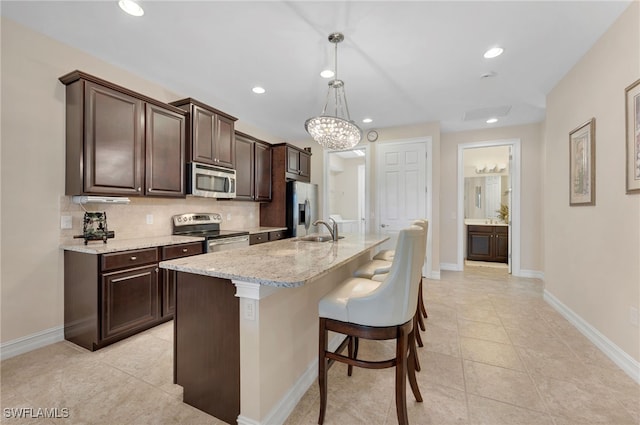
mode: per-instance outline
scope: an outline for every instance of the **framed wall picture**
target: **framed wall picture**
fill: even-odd
[[[569,166],[570,172],[570,178],[569,182],[570,190],[570,206],[595,205],[595,118],[593,118],[570,132],[569,139],[570,162]]]
[[[626,193],[640,192],[640,78],[625,89],[626,109]]]

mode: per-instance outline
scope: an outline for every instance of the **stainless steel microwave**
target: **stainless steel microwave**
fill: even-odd
[[[197,163],[189,163],[187,172],[188,176],[188,188],[187,193],[194,196],[231,199],[236,197],[236,172],[235,170],[203,164]]]

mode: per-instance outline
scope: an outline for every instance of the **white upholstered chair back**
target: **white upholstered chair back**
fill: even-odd
[[[424,260],[426,247],[426,230],[422,227],[413,225],[400,231],[396,247],[395,255],[389,272],[378,288],[365,296],[350,298],[347,304],[349,322],[374,326],[390,326],[402,324],[412,319],[415,313],[418,299],[418,288],[421,278],[421,271]]]

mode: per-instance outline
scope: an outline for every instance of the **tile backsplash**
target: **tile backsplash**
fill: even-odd
[[[242,201],[221,201],[213,199],[190,197],[182,199],[134,197],[130,198],[131,202],[125,205],[93,204],[78,205],[72,202],[70,196],[60,196],[60,216],[72,216],[72,229],[60,229],[60,243],[65,244],[73,241],[73,235],[82,235],[82,223],[84,215],[84,208],[88,211],[106,211],[108,229],[115,231],[115,239],[127,239],[170,235],[172,231],[171,217],[177,214],[203,212],[213,212],[220,213],[223,218],[221,229],[232,230],[246,230],[260,226],[260,214],[259,203]],[[147,217],[153,220],[153,224],[147,224]]]

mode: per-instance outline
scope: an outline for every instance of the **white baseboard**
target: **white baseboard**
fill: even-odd
[[[440,270],[457,271],[462,271],[462,269],[455,263],[440,263]]]
[[[65,340],[64,339],[64,326],[58,326],[30,335],[0,344],[0,360],[4,360],[48,345]]]
[[[314,360],[309,363],[307,368],[294,385],[271,410],[261,422],[257,420],[240,415],[237,417],[237,425],[259,425],[280,424],[284,423],[302,397],[316,380],[318,373],[318,361]],[[345,337],[341,335],[336,335],[328,342],[328,347],[331,351],[335,351]]]
[[[436,280],[440,280],[441,278],[441,274],[439,270],[437,271],[431,271],[427,277],[429,279]]]
[[[634,359],[587,322],[565,305],[551,293],[544,289],[544,300],[549,304],[564,317],[595,345],[610,359],[635,381],[640,385],[640,363]]]
[[[521,277],[531,278],[535,278],[539,279],[544,280],[544,272],[540,271],[532,270],[527,270],[521,269],[517,275],[515,273],[514,275]]]

